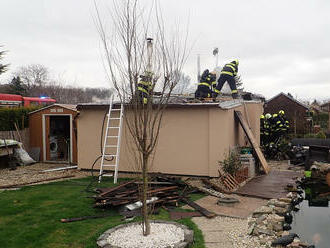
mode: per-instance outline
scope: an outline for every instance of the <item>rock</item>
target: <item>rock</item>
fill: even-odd
[[[261,215],[261,217],[260,215],[256,221],[257,225],[258,224],[262,223],[265,219],[266,221],[267,216],[265,215]]]
[[[277,202],[277,199],[270,199],[267,203],[268,206],[276,204],[274,203]]]
[[[284,222],[285,218],[282,216],[275,214],[271,214],[273,215],[269,215],[267,219],[273,222]]]
[[[283,225],[278,223],[274,223],[276,224],[273,224],[273,229],[276,233],[277,232],[283,231]]]
[[[254,228],[257,229],[258,233],[260,234],[264,234],[270,236],[274,235],[273,234],[273,232],[267,229],[256,227],[258,228]]]
[[[248,231],[247,230],[248,235],[252,235],[254,231],[256,225],[254,222],[253,224],[249,226]]]
[[[280,215],[284,215],[287,211],[287,209],[286,208],[276,207],[274,209],[276,214]]]
[[[286,195],[287,197],[288,198],[293,198],[293,194],[294,193],[290,192]]]
[[[290,203],[283,202],[279,201],[276,201],[274,205],[277,207],[288,208],[290,204]]]
[[[291,203],[292,199],[288,198],[279,198],[278,200],[282,202]]]
[[[255,218],[249,218],[248,221],[248,226],[250,226],[255,223],[256,223],[257,219]]]
[[[254,211],[253,216],[254,217],[258,217],[265,214],[271,214],[273,210],[272,209],[272,208],[265,206],[263,206]]]

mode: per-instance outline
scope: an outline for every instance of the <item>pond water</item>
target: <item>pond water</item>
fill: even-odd
[[[293,212],[293,223],[291,224],[292,230],[289,231],[299,234],[301,240],[314,245],[318,248],[330,248],[330,214],[329,201],[326,197],[322,198],[317,195],[323,192],[330,192],[330,186],[316,186],[305,188],[305,199],[300,203],[298,212]]]

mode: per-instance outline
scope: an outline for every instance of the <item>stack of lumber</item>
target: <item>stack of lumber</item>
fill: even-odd
[[[142,186],[139,182],[135,181],[131,181],[125,182],[117,186],[110,188],[101,188],[96,190],[100,193],[94,197],[95,201],[94,207],[104,208],[111,207],[115,207],[123,205],[132,204],[136,202],[141,200],[141,196]],[[159,198],[153,204],[164,204],[162,203],[174,204],[178,201],[180,197],[179,193],[180,187],[171,183],[167,184],[157,184],[157,182],[152,182],[153,184],[149,186],[147,193],[149,199],[150,198],[155,197]]]
[[[187,184],[174,178],[162,176],[164,177],[153,177],[148,184],[147,198],[150,202],[149,206],[149,210],[157,211],[160,207],[169,207],[178,206],[179,202],[189,205],[206,217],[211,218],[215,216],[214,214],[203,208],[189,199],[188,195],[192,192],[196,191],[195,189],[191,189]],[[121,214],[127,217],[135,216],[141,213],[140,205],[141,207],[142,183],[137,180],[132,180],[130,181],[125,181],[114,187],[108,188],[99,188],[96,190],[98,194],[92,197],[95,199],[94,207],[103,209],[110,208],[117,208]],[[131,206],[138,206],[134,209],[131,209]]]

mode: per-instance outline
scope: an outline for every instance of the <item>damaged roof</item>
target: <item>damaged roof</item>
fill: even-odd
[[[229,109],[234,108],[246,103],[262,103],[262,101],[260,100],[248,100],[248,101],[241,99],[229,99],[217,101],[216,102],[210,101],[200,102],[202,101],[196,102],[191,102],[191,98],[189,103],[189,101],[173,101],[169,102],[167,107],[207,107],[205,108],[212,107],[219,107],[222,109]],[[91,108],[105,107],[109,106],[109,102],[107,101],[108,102],[90,103],[81,103],[77,105],[77,110]],[[113,104],[120,104],[119,100]]]

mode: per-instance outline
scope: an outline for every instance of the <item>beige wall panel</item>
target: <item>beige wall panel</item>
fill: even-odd
[[[239,127],[238,122],[234,120],[234,109],[224,110],[217,107],[183,107],[173,108],[172,106],[165,111],[160,133],[159,141],[152,166],[149,171],[162,173],[207,176],[218,176],[218,161],[223,160],[226,153],[239,142],[240,145],[244,145],[244,131]],[[78,148],[78,164],[81,169],[90,169],[93,162],[100,154],[100,133],[103,118],[106,108],[81,109],[78,119]],[[137,168],[132,149],[132,141],[129,137],[130,135],[124,123],[123,131],[119,171],[136,171]],[[246,104],[248,114],[249,112],[251,126],[257,138],[259,136],[259,117],[262,112],[262,104]],[[235,108],[245,114],[243,106]],[[94,168],[99,169],[100,160]]]

